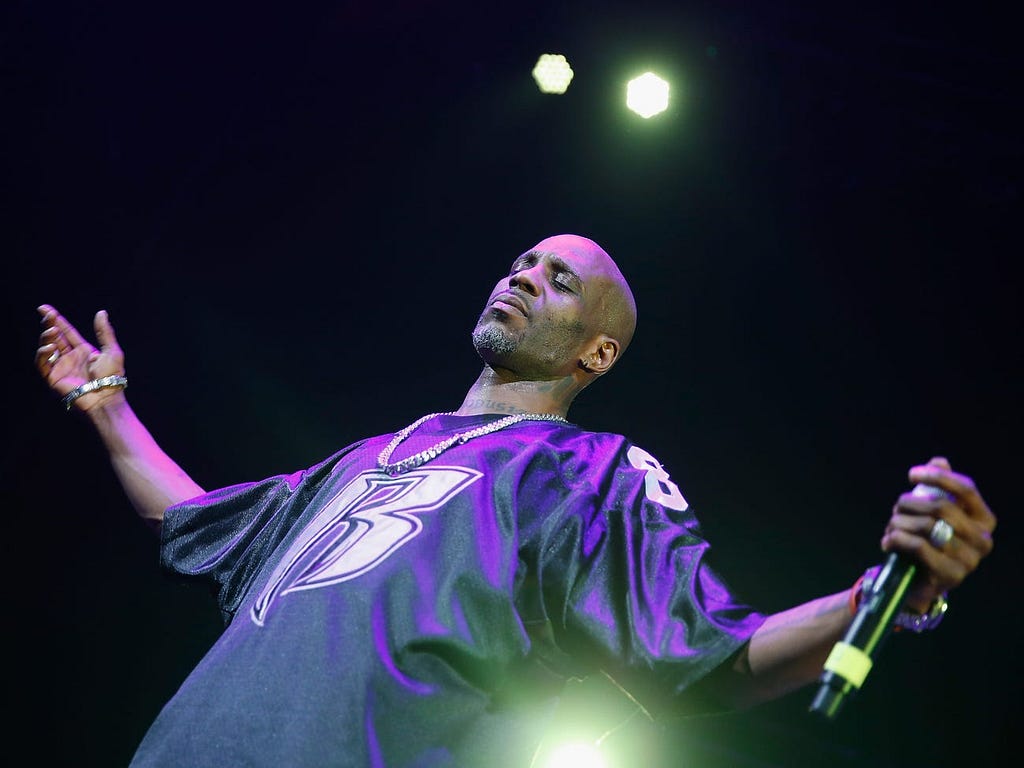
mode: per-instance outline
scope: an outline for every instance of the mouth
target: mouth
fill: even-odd
[[[507,312],[509,309],[513,310],[524,317],[528,316],[527,308],[524,302],[517,296],[511,293],[503,293],[493,299],[490,306]]]

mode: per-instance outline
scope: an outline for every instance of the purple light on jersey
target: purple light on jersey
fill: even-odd
[[[366,735],[366,741],[371,763],[371,768],[386,768],[386,764],[384,760],[382,752],[374,723],[374,714],[375,702],[372,691],[368,691],[366,708],[364,716],[364,728]]]
[[[499,543],[504,539],[498,526],[499,512],[494,510],[488,502],[475,510],[473,531],[469,532],[474,537],[480,572],[492,587],[499,589],[503,586],[505,580],[504,565],[505,557]]]
[[[419,597],[414,615],[417,631],[427,636],[448,634],[448,629],[442,622],[437,609],[438,599],[438,592],[436,582],[436,571],[432,564],[433,557],[410,558],[410,565],[415,577],[415,587],[418,591]]]
[[[730,657],[764,619],[736,601],[703,560],[708,547],[684,497],[656,458],[619,435],[523,422],[499,437],[481,437],[397,477],[385,476],[375,465],[387,435],[351,445],[301,474],[227,488],[167,510],[160,562],[175,574],[216,587],[219,604],[232,620],[209,654],[179,689],[145,738],[137,765],[200,764],[194,758],[231,745],[235,764],[326,765],[340,755],[354,765],[492,765],[509,756],[488,733],[518,733],[523,727],[520,710],[489,706],[490,696],[550,696],[550,681],[525,673],[532,657],[554,660],[556,674],[577,674],[576,662],[558,666],[561,654],[580,649],[582,667],[605,666],[640,697],[667,703]],[[425,447],[487,419],[447,416],[426,424],[421,437]],[[521,755],[515,765],[528,765],[532,746]]]
[[[585,599],[582,604],[583,612],[588,618],[596,620],[604,627],[610,631],[614,630],[615,626],[615,614],[601,591],[592,591]]]
[[[374,605],[372,617],[372,628],[375,647],[378,659],[396,681],[408,690],[419,695],[426,696],[433,694],[436,690],[433,686],[411,679],[399,670],[391,654],[387,633],[387,619],[384,606],[379,602]]]

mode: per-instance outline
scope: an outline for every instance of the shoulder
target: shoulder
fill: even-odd
[[[653,474],[660,478],[667,478],[667,474],[659,460],[649,451],[624,434],[609,432],[590,431],[573,424],[549,429],[544,438],[531,441],[534,449],[555,455],[558,463],[564,467],[572,467],[583,475],[622,474],[643,482]]]
[[[575,435],[567,436],[563,445],[572,452],[577,470],[591,484],[600,485],[603,493],[611,497],[641,499],[662,508],[679,512],[688,512],[689,504],[658,458],[625,434],[606,432],[595,432],[577,429]]]
[[[608,432],[598,432],[587,430],[575,424],[570,423],[559,425],[545,425],[544,429],[523,436],[522,448],[541,463],[556,465],[563,471],[571,474],[590,475],[614,470],[628,464],[627,454],[633,443],[624,435]]]
[[[645,471],[655,466],[661,468],[661,463],[647,450],[636,443],[632,438],[620,433],[591,431],[572,424],[552,431],[547,441],[547,447],[556,450],[568,452],[575,456],[604,463],[613,463],[626,468],[639,469]]]
[[[631,445],[632,441],[624,435],[611,432],[598,432],[589,430],[572,423],[560,425],[550,433],[550,442],[554,446],[577,451],[584,453],[598,451],[618,450],[625,446]]]

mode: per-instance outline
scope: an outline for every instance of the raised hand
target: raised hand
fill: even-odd
[[[106,311],[97,312],[94,319],[94,328],[99,348],[90,343],[53,306],[43,304],[38,308],[43,326],[35,359],[36,367],[51,389],[62,397],[88,381],[114,375],[124,375],[124,354],[118,343]],[[83,411],[87,411],[113,398],[124,398],[120,388],[105,388],[79,397],[73,405]]]

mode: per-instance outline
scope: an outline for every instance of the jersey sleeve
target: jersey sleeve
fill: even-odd
[[[736,597],[709,562],[710,545],[701,534],[696,515],[658,460],[623,438],[577,447],[557,460],[562,487],[557,495],[547,488],[553,506],[538,517],[534,542],[542,610],[563,659],[585,660],[617,682],[653,714],[693,713],[714,707],[688,690],[741,649],[766,618]]]
[[[354,446],[349,447],[309,469],[218,489],[170,507],[165,511],[161,532],[160,563],[168,572],[185,580],[206,583],[215,594],[225,621],[231,618],[250,584],[273,550],[289,537],[295,522],[321,488],[337,464]]]

